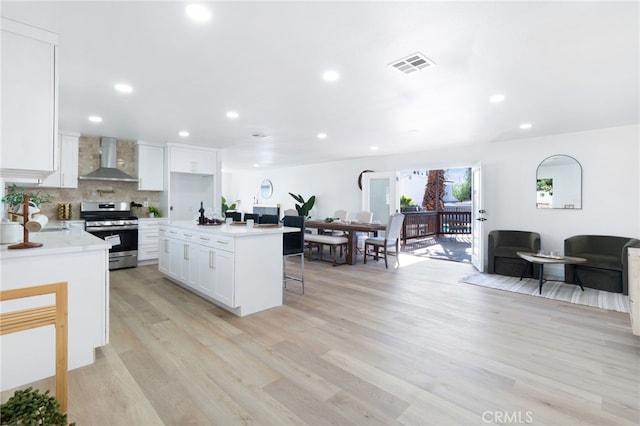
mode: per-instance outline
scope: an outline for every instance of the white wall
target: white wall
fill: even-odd
[[[223,195],[229,199],[242,199],[241,210],[250,211],[253,197],[259,197],[260,182],[267,177],[273,182],[274,193],[271,199],[258,201],[279,203],[285,208],[294,207],[294,201],[287,192],[300,193],[306,199],[311,195],[316,195],[318,201],[311,215],[316,218],[330,217],[337,208],[345,208],[353,215],[361,208],[361,192],[357,185],[357,177],[362,170],[389,171],[465,167],[480,161],[482,166],[484,185],[484,205],[486,212],[485,232],[496,229],[532,230],[541,233],[543,249],[563,251],[563,239],[576,234],[603,234],[640,238],[640,126],[632,125],[584,132],[474,145],[399,155],[370,157],[361,159],[271,170],[255,170],[223,175]],[[581,163],[583,171],[583,209],[577,210],[536,209],[536,168],[541,161],[554,154],[565,154],[573,157]]]

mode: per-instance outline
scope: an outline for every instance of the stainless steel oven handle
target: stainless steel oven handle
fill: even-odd
[[[112,231],[134,230],[135,230],[139,229],[137,225],[127,225],[123,226],[95,227],[91,227],[87,226],[85,230],[88,232]]]

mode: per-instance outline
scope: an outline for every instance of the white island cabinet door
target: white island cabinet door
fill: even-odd
[[[234,308],[238,306],[235,300],[235,288],[234,265],[234,253],[217,249],[215,251],[215,272],[214,293],[213,297],[228,306]]]
[[[2,17],[1,44],[1,75],[2,101],[0,178],[21,178],[44,179],[57,169],[57,51],[58,35],[8,19]]]

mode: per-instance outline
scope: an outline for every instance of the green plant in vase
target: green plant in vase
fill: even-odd
[[[223,195],[221,198],[221,206],[222,218],[226,217],[226,212],[229,211],[235,211],[237,208],[236,202],[230,205],[227,205],[227,201]]]
[[[300,194],[296,195],[292,193],[288,193],[300,204],[295,204],[295,208],[299,215],[309,219],[309,213],[315,204],[316,196],[311,196],[306,202]]]

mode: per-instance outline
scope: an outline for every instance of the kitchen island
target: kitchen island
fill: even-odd
[[[201,226],[189,221],[179,221],[159,226],[159,271],[171,280],[204,298],[239,316],[243,316],[282,305],[282,280],[283,276],[282,237],[283,232],[296,231],[298,228],[274,227],[249,227],[242,225]]]
[[[109,340],[109,285],[108,256],[109,244],[77,228],[67,230],[29,234],[29,241],[42,243],[43,247],[27,249],[8,250],[8,245],[0,245],[0,289],[5,290],[28,287],[64,281],[68,282],[68,366],[70,370],[94,363],[94,348],[106,345]],[[3,391],[55,375],[55,332],[53,327],[42,327],[34,329],[5,335],[0,338],[0,386]],[[7,301],[0,304],[3,313],[55,303],[53,294],[36,298]]]

